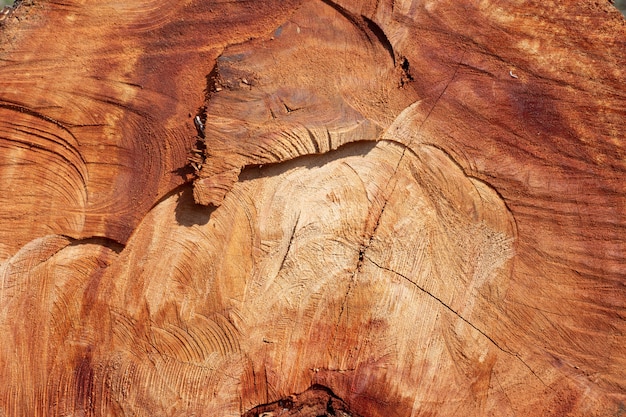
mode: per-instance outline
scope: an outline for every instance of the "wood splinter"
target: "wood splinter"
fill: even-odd
[[[205,127],[201,120],[199,116],[195,116],[194,120],[194,124],[196,128],[199,138],[200,136],[203,140],[205,137]]]

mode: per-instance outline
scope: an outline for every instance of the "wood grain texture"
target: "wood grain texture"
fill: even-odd
[[[102,2],[67,0],[24,2],[0,22],[0,376],[0,416],[365,416],[621,416],[626,410],[626,151],[623,138],[626,127],[626,20],[606,2],[490,1],[185,1],[172,4],[147,0]],[[202,120],[204,138],[197,136],[193,118]]]

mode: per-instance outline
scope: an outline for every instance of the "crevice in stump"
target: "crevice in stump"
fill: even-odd
[[[359,415],[351,411],[346,403],[340,398],[333,393],[333,391],[323,385],[315,384],[302,393],[289,396],[267,404],[263,404],[253,408],[242,415],[244,417],[273,417],[277,416],[319,417],[360,417]]]

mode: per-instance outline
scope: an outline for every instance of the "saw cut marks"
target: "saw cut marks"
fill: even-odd
[[[87,202],[86,184],[88,180],[88,173],[86,163],[79,151],[77,140],[70,131],[54,120],[16,105],[0,102],[0,165],[3,175],[0,184],[0,204],[3,208],[0,213],[0,262],[12,255],[35,236],[53,233],[78,233],[83,227],[85,220],[84,208]],[[38,179],[33,183],[32,178]]]
[[[0,25],[0,314],[0,416],[12,416],[226,416],[286,414],[380,417],[431,416],[619,416],[626,407],[625,274],[626,194],[624,81],[626,22],[608,2],[531,0],[511,6],[496,1],[328,0],[189,1],[172,4],[150,0],[91,2],[63,0],[16,8]]]
[[[402,68],[397,66],[390,45],[373,22],[341,11],[322,1],[311,1],[301,7],[269,36],[227,48],[217,60],[209,87],[210,93],[206,106],[206,157],[193,188],[196,203],[218,205],[236,180],[243,167],[284,161],[304,155],[325,153],[353,141],[376,140],[399,111],[411,102],[398,85]]]
[[[471,396],[464,383],[451,391],[442,375],[475,381],[476,394],[485,399],[490,397],[489,376],[496,362],[511,367],[532,380],[534,375],[512,354],[502,351],[485,331],[499,313],[482,314],[499,309],[495,297],[505,295],[508,284],[514,240],[514,228],[504,204],[484,185],[479,189],[443,152],[425,145],[414,152],[401,146],[401,138],[394,142],[382,141],[363,156],[348,156],[351,149],[364,143],[347,145],[324,157],[309,157],[258,170],[268,175],[260,178],[253,167],[247,172],[242,186],[254,193],[255,213],[272,213],[266,218],[259,218],[259,232],[263,251],[247,290],[242,333],[249,335],[244,350],[266,358],[255,372],[268,372],[269,385],[283,392],[296,391],[310,380],[330,387],[349,404],[358,403],[354,411],[366,415],[385,415],[385,405],[367,400],[383,392],[401,416],[415,411],[451,413],[455,406],[446,408],[444,398]],[[390,367],[403,370],[400,380],[386,380]],[[487,308],[482,298],[489,294],[495,302]],[[496,406],[483,400],[474,410]],[[440,401],[431,402],[433,392],[441,392]],[[419,394],[430,386],[429,399]],[[232,191],[237,196],[243,191],[238,184]],[[420,397],[424,403],[411,403]],[[440,255],[444,247],[449,256]],[[256,192],[257,182],[264,187]],[[473,343],[462,342],[467,336]],[[227,197],[224,208],[231,204]]]
[[[150,0],[133,3],[118,0],[91,4],[70,0],[50,3],[21,2],[0,25],[0,174],[2,178],[0,202],[3,208],[0,218],[0,260],[12,255],[26,242],[50,233],[60,233],[78,239],[99,236],[125,244],[137,225],[157,201],[188,180],[189,172],[182,170],[193,142],[190,115],[203,105],[206,77],[220,52],[229,44],[238,44],[267,32],[284,21],[298,2],[283,1],[237,2],[186,2],[171,4]],[[42,145],[38,150],[27,143]]]
[[[56,353],[50,367],[32,373],[31,384],[41,391],[53,380],[60,390],[41,400],[20,400],[58,406],[55,416],[81,409],[103,415],[142,410],[136,415],[147,416],[157,413],[211,415],[220,412],[239,415],[261,404],[270,404],[317,384],[332,388],[335,396],[320,387],[299,398],[291,412],[380,417],[389,415],[389,405],[375,399],[383,394],[400,416],[415,410],[431,410],[426,397],[416,404],[419,393],[427,388],[458,399],[473,393],[465,382],[451,392],[451,379],[476,380],[471,389],[482,398],[490,398],[490,370],[497,369],[503,379],[530,375],[516,357],[497,348],[497,335],[489,335],[487,325],[498,313],[480,314],[486,304],[479,299],[489,292],[502,294],[507,286],[511,231],[504,206],[484,208],[481,202],[495,199],[488,189],[479,190],[442,151],[425,147],[414,153],[395,141],[351,143],[321,155],[309,155],[261,168],[247,168],[219,208],[202,221],[176,215],[196,207],[183,192],[171,195],[154,208],[110,266],[102,269],[86,263],[81,280],[72,279],[70,269],[57,266],[78,247],[65,248],[38,267],[49,284],[68,282],[40,316],[35,328],[25,322],[14,323],[16,335],[34,331],[54,319],[53,331],[46,336],[52,345],[64,347],[63,354]],[[507,407],[506,402],[484,400],[475,410]],[[34,356],[49,352],[46,343],[27,349]],[[3,359],[16,358],[9,347],[23,342],[13,341],[1,353]],[[454,248],[455,256],[444,258],[437,254],[444,248]],[[70,297],[67,290],[72,282],[80,296]],[[14,304],[25,310],[20,297],[13,293]],[[401,376],[389,379],[390,370],[398,368]],[[167,246],[168,257],[157,256]]]

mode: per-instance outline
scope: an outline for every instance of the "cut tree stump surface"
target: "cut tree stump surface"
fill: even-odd
[[[626,413],[626,86],[626,21],[608,2],[386,1],[110,1],[24,1],[0,21],[0,381],[0,416],[459,416],[619,416]]]

